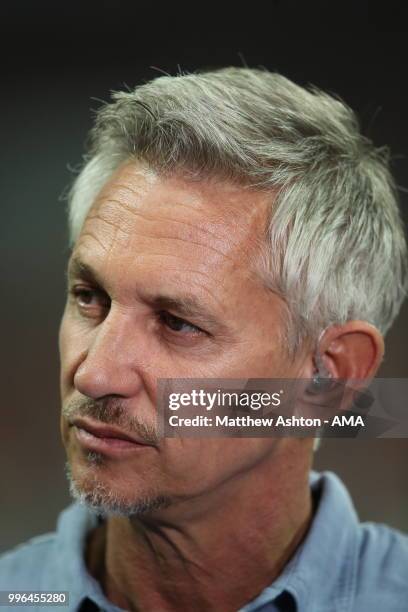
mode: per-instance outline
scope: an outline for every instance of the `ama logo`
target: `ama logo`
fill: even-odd
[[[365,426],[362,416],[351,415],[351,416],[342,415],[340,416],[334,416],[331,425],[334,426],[341,426],[339,427],[348,426],[354,427],[359,426]]]

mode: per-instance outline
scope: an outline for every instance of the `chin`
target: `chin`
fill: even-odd
[[[127,482],[120,483],[116,475],[110,475],[102,454],[92,452],[87,454],[86,463],[66,462],[66,474],[69,482],[70,492],[73,499],[86,506],[92,511],[104,517],[114,515],[127,517],[147,515],[170,506],[172,502],[170,497],[162,494],[151,487],[146,486],[139,482],[129,486]]]

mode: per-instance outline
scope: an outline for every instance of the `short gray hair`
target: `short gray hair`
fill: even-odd
[[[130,159],[143,161],[154,170],[163,173],[181,172],[195,180],[217,177],[241,184],[244,189],[271,192],[270,222],[263,257],[263,276],[269,287],[285,297],[290,313],[292,350],[306,337],[315,340],[326,327],[355,319],[367,320],[385,334],[396,316],[407,291],[407,250],[394,182],[390,173],[388,149],[376,147],[360,132],[356,115],[343,101],[314,88],[302,88],[279,74],[258,69],[226,68],[208,72],[159,77],[132,90],[113,93],[113,101],[104,105],[97,113],[84,166],[74,183],[69,196],[69,214],[72,244],[76,241],[87,213],[101,188],[120,164]]]

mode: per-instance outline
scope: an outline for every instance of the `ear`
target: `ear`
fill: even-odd
[[[381,363],[384,353],[384,339],[376,327],[366,321],[350,321],[343,325],[334,325],[325,330],[319,341],[317,353],[324,366],[333,378],[346,379],[370,379],[374,377]]]

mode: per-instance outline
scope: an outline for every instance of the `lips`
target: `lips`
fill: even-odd
[[[95,424],[87,420],[83,419],[76,419],[72,422],[75,426],[85,430],[90,433],[94,436],[100,438],[111,438],[129,441],[138,444],[147,444],[139,438],[135,438],[116,428],[102,424]]]
[[[75,427],[76,437],[81,446],[91,450],[105,454],[116,454],[131,451],[152,448],[152,444],[148,443],[139,437],[128,434],[117,428],[100,423],[96,423],[85,419],[78,418],[73,420],[71,425]]]

